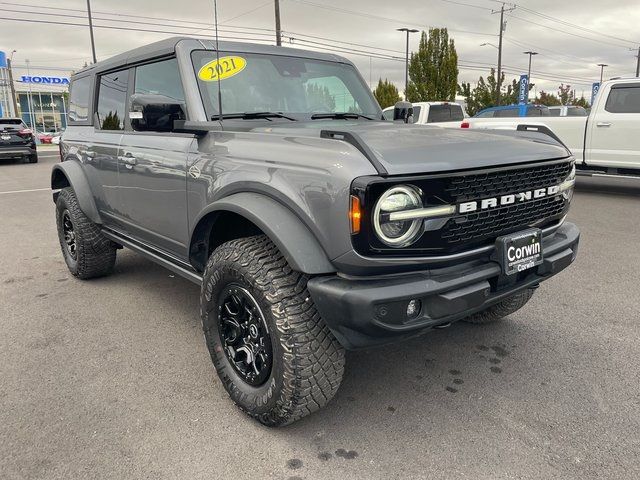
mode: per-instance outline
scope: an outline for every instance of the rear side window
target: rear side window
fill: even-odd
[[[436,122],[440,122],[461,121],[464,119],[464,115],[461,106],[457,105],[431,105],[429,111],[427,123]]]
[[[413,123],[415,123],[419,121],[421,110],[422,107],[420,106],[414,106],[413,109]]]
[[[161,95],[180,103],[184,103],[185,97],[178,68],[177,59],[172,59],[140,66],[136,68],[135,84],[135,94],[152,94]]]
[[[486,112],[482,112],[476,115],[477,118],[487,118],[494,117],[494,111],[484,111]]]
[[[532,107],[527,109],[526,114],[527,117],[529,117],[550,116],[550,112],[549,112],[548,108],[542,107]]]
[[[102,75],[99,81],[98,102],[97,113],[98,127],[102,130],[124,130],[124,122],[127,98],[128,78],[128,70],[123,70]]]
[[[84,122],[89,120],[88,117],[89,106],[91,93],[90,92],[92,76],[87,76],[86,77],[78,78],[73,81],[70,87],[70,92],[68,118],[70,122]]]
[[[586,111],[583,107],[568,107],[567,112],[567,116],[586,116],[588,115]]]
[[[611,113],[640,113],[640,85],[624,86],[616,88],[612,88],[607,99],[605,110]]]
[[[519,109],[517,108],[506,108],[508,109],[497,110],[494,112],[494,116],[497,117],[518,117],[519,115]]]
[[[392,122],[394,115],[394,109],[390,109],[386,110],[383,110],[383,115],[385,120],[391,120]]]
[[[553,108],[555,109],[549,109],[549,112],[550,116],[557,117],[559,117],[561,112],[562,111],[558,108]]]

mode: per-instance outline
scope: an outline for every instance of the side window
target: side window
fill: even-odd
[[[390,108],[392,109],[387,109],[383,110],[383,115],[386,121],[387,120],[393,121],[394,112],[394,108]]]
[[[480,118],[490,118],[494,116],[494,111],[486,111],[478,114],[477,113],[475,117]]]
[[[555,117],[559,117],[561,112],[560,108],[555,108],[551,109],[551,107],[549,110],[550,116]]]
[[[493,113],[495,117],[517,117],[519,113],[519,112],[518,108],[506,108],[508,109],[497,110]]]
[[[634,86],[626,86],[618,88],[612,88],[606,101],[605,110],[611,113],[640,113],[640,86]]]
[[[420,106],[414,106],[413,109],[413,123],[415,123],[419,121],[421,110],[422,107]]]
[[[74,79],[70,89],[68,119],[72,122],[83,122],[88,120],[88,110],[90,99],[91,76],[88,76],[80,78]]]
[[[534,117],[543,116],[543,111],[541,108],[537,107],[531,107],[526,110],[526,116],[529,117]]]
[[[177,59],[172,59],[140,66],[136,68],[135,81],[135,94],[152,94],[161,95],[180,103],[184,103],[185,97],[179,73]]]
[[[128,70],[123,70],[99,76],[99,84],[97,114],[98,128],[105,130],[124,130],[124,122],[127,98],[128,76]]]

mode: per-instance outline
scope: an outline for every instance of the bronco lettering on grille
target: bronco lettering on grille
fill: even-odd
[[[555,195],[560,192],[560,185],[554,185],[554,186],[522,192],[484,199],[477,201],[471,201],[458,204],[458,213],[468,213],[480,210],[485,210],[509,205],[529,201],[533,199],[538,199]]]

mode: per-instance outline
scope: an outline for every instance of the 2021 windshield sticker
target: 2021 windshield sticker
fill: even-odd
[[[238,56],[225,56],[207,63],[201,67],[198,73],[198,78],[203,81],[216,81],[225,79],[233,76],[241,72],[246,66],[246,59]]]

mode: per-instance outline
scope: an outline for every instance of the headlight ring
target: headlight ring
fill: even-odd
[[[415,242],[422,233],[423,225],[423,219],[415,219],[391,222],[388,218],[390,213],[415,209],[422,208],[422,192],[415,187],[408,185],[397,185],[387,190],[378,200],[374,208],[372,221],[373,221],[374,230],[380,241],[389,246],[399,248],[407,246]]]

